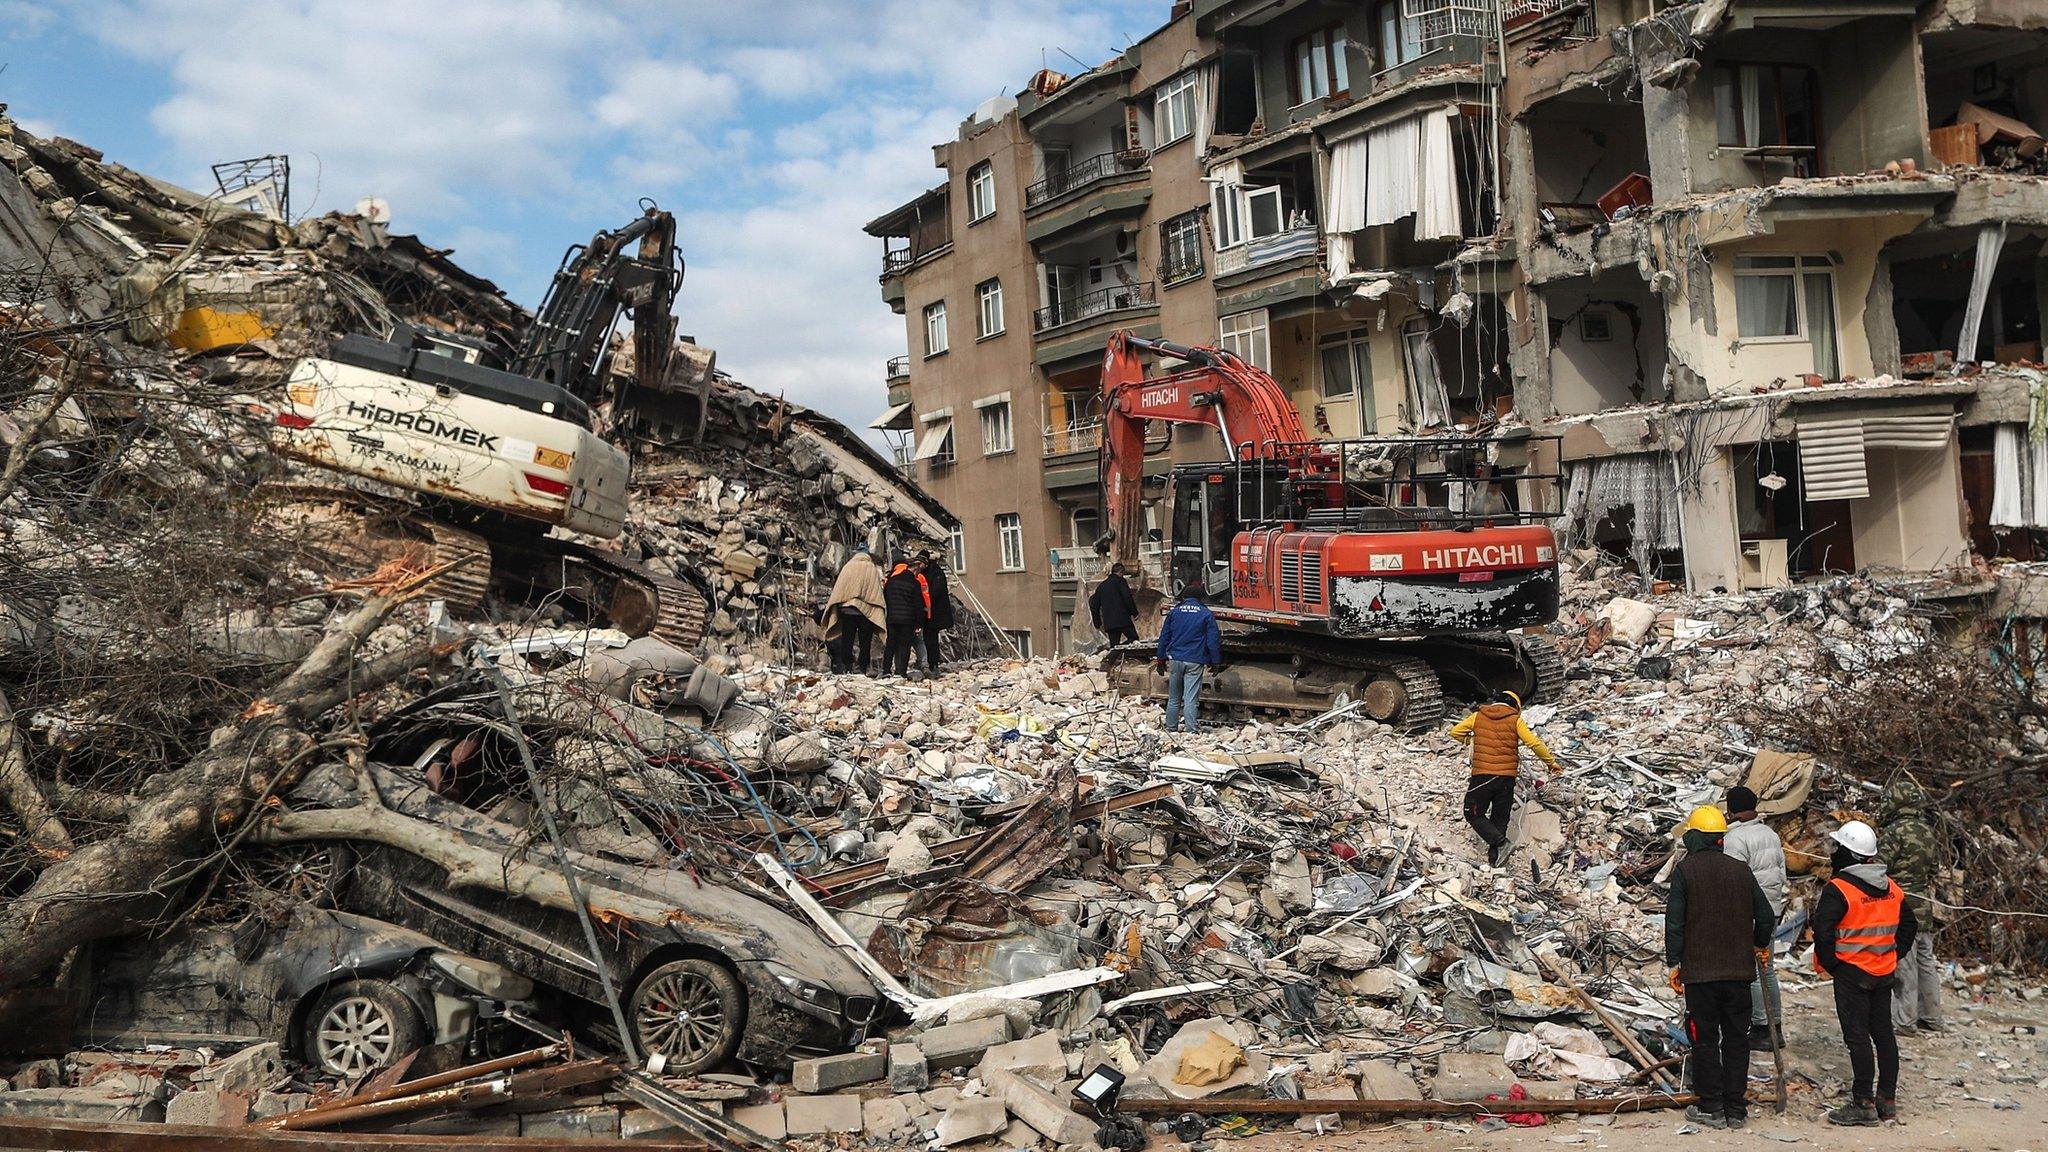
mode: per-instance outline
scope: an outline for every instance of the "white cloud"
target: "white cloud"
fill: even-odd
[[[597,121],[609,128],[633,131],[686,132],[693,136],[728,116],[737,102],[740,86],[733,76],[707,72],[689,63],[651,59],[628,62],[614,72],[611,88],[596,104]]]

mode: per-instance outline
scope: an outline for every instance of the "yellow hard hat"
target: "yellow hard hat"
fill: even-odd
[[[1694,808],[1685,825],[1685,830],[1719,834],[1727,832],[1728,826],[1725,815],[1719,808],[1711,805],[1705,805]]]

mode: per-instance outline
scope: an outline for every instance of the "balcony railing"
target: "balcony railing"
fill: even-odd
[[[1026,208],[1034,207],[1123,172],[1134,171],[1141,165],[1136,162],[1126,163],[1115,153],[1103,153],[1064,166],[1026,189]]]
[[[1113,286],[1082,294],[1034,311],[1034,331],[1041,331],[1078,321],[1096,315],[1154,306],[1157,302],[1155,286],[1152,282],[1140,282],[1132,284]]]
[[[896,272],[908,267],[916,258],[908,248],[902,249],[886,250],[884,256],[884,275]]]
[[[1085,452],[1093,452],[1099,449],[1102,439],[1103,422],[1099,417],[1058,428],[1048,425],[1044,435],[1044,455],[1051,456]],[[1147,428],[1146,441],[1149,450],[1162,446],[1171,439],[1171,425],[1158,421],[1150,421]]]
[[[891,381],[908,378],[910,371],[910,359],[908,355],[899,355],[888,360],[885,369],[885,379]]]
[[[1097,554],[1091,546],[1051,548],[1051,579],[1056,580],[1072,580],[1091,583],[1099,579],[1107,570],[1111,562],[1109,557]],[[1165,585],[1170,547],[1163,543],[1147,543],[1139,547],[1139,566],[1149,581],[1156,585]]]
[[[1422,48],[1427,51],[1454,37],[1484,37],[1493,34],[1494,0],[1403,0],[1405,16],[1419,21],[1419,38]]]
[[[1296,257],[1318,253],[1319,233],[1314,225],[1304,225],[1267,236],[1253,238],[1246,243],[1216,254],[1216,275],[1223,276]]]

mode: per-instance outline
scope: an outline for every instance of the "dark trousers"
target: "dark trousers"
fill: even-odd
[[[1888,986],[1868,990],[1854,987],[1850,978],[1838,976],[1833,982],[1838,1018],[1852,1064],[1852,1097],[1854,1102],[1867,1104],[1875,1100],[1895,1099],[1899,1070],[1899,1055],[1891,1012],[1893,988]]]
[[[1739,981],[1686,982],[1684,989],[1687,1010],[1686,1027],[1691,1049],[1694,1088],[1700,1110],[1732,1118],[1747,1118],[1747,1081],[1750,1053],[1747,1037],[1751,1007],[1749,982]]]
[[[872,658],[871,644],[875,628],[865,615],[856,610],[849,612],[841,610],[838,620],[838,634],[828,646],[828,653],[833,671],[839,673],[856,671],[867,672]]]
[[[942,629],[934,626],[927,626],[922,629],[922,637],[927,670],[936,670],[941,664],[940,644]]]
[[[907,675],[913,650],[918,638],[919,628],[913,623],[891,621],[888,627],[883,656],[883,673],[901,676]]]
[[[1516,776],[1474,775],[1469,778],[1464,805],[1464,817],[1490,849],[1506,843],[1507,827],[1514,808]]]
[[[1104,629],[1105,636],[1109,645],[1116,645],[1136,642],[1139,637],[1134,624],[1126,624],[1121,626],[1114,626]]]

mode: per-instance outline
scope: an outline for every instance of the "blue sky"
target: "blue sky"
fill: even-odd
[[[938,181],[930,153],[982,99],[1016,91],[1041,64],[1072,73],[1109,57],[1165,20],[1169,0],[888,0],[833,4],[603,0],[0,0],[0,100],[31,131],[67,135],[151,175],[210,190],[212,162],[278,151],[292,156],[294,213],[346,210],[371,194],[391,203],[394,230],[419,234],[531,307],[565,246],[629,219],[644,195],[679,214],[688,274],[678,309],[682,331],[719,350],[720,366],[756,388],[782,392],[860,427],[883,407],[883,361],[905,350],[905,329],[877,293],[880,246],[859,226]]]

